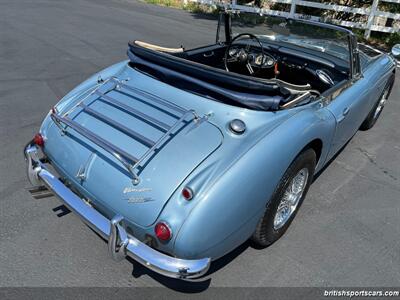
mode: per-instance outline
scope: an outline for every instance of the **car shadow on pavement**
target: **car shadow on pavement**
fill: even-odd
[[[133,265],[132,277],[138,278],[144,275],[147,275],[161,284],[171,289],[179,292],[188,293],[199,293],[205,290],[210,286],[212,279],[212,274],[224,267],[245,251],[245,250],[251,246],[250,241],[247,241],[228,254],[217,260],[212,262],[209,271],[202,277],[197,279],[191,280],[185,280],[177,279],[166,277],[155,272],[143,266],[130,257],[126,257]]]
[[[257,248],[248,240],[234,250],[222,257],[212,262],[208,271],[205,275],[197,279],[185,280],[170,278],[157,273],[142,265],[127,255],[126,258],[133,266],[132,277],[137,278],[146,275],[150,277],[166,287],[179,292],[188,293],[199,293],[207,289],[210,285],[212,278],[212,274],[223,268],[240,255],[249,247]],[[65,213],[57,214],[58,217],[63,217],[71,211],[63,205],[53,208],[54,213],[55,212],[66,209],[69,212]],[[106,243],[108,242],[95,230],[89,226],[87,226],[90,230]]]

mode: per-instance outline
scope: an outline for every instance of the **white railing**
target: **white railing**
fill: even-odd
[[[239,5],[236,0],[229,0],[229,3],[217,0],[183,0],[188,1],[211,5],[224,6],[228,6],[233,9],[250,12],[257,12],[265,14],[304,19],[327,22],[348,27],[356,28],[365,30],[365,38],[369,38],[372,31],[391,33],[399,32],[400,28],[400,24],[396,26],[395,22],[400,20],[400,13],[393,13],[379,10],[378,7],[379,1],[383,2],[399,4],[400,6],[400,0],[374,0],[370,7],[357,8],[334,4],[299,0],[267,0],[266,4],[273,4],[277,3],[290,5],[290,12],[268,9],[270,8],[259,8],[254,6],[244,5]],[[304,15],[296,12],[296,7],[301,6],[316,8],[324,10],[331,10],[367,16],[365,23],[361,21],[355,22],[351,21],[347,21],[321,16]],[[391,27],[379,25],[375,23],[377,17],[393,19],[395,25]]]

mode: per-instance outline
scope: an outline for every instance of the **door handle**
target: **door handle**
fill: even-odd
[[[339,123],[343,121],[348,113],[349,113],[350,109],[348,107],[344,108],[344,109],[341,116],[338,118],[338,121]]]
[[[205,53],[202,55],[205,57],[210,57],[214,55],[214,51],[209,51],[211,52]]]

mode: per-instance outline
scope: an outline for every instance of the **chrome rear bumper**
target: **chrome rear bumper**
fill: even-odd
[[[24,149],[25,157],[27,161],[27,174],[32,185],[37,186],[45,185],[50,190],[71,210],[78,214],[84,222],[108,241],[110,255],[116,260],[121,260],[127,255],[148,268],[167,277],[178,278],[196,278],[205,274],[209,268],[211,259],[207,258],[192,260],[181,259],[172,257],[164,254],[148,246],[126,232],[122,225],[123,217],[118,215],[111,220],[108,219],[86,203],[61,182],[56,176],[51,173],[41,161],[39,157],[38,148],[30,142]]]

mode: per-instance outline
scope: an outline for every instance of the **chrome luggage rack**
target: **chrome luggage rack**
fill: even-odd
[[[49,115],[64,135],[68,127],[72,128],[75,131],[115,157],[128,171],[132,177],[132,182],[135,186],[141,181],[137,172],[135,172],[157,148],[159,148],[179,126],[192,121],[198,122],[201,119],[194,110],[187,110],[171,102],[143,90],[130,86],[125,83],[128,80],[120,80],[113,77],[104,81],[100,79],[98,80],[99,84],[94,90],[82,99],[66,112],[60,115],[54,108]],[[148,148],[146,152],[140,157],[136,157],[114,145],[70,118],[69,116],[76,108],[80,108],[84,112],[109,125],[139,142]],[[100,99],[116,108],[144,121],[150,125],[165,133],[156,141],[152,140],[108,117],[94,110],[83,103],[89,98],[94,95],[98,97],[91,102],[92,103]],[[123,103],[107,94],[107,93],[113,90],[119,91],[124,90],[124,94],[133,100],[140,101],[161,111],[166,112],[165,108],[169,110],[168,113],[177,120],[173,125],[169,125],[146,114],[130,106]],[[108,83],[113,83],[104,93],[99,90]],[[190,120],[186,120],[189,116],[193,116]]]

